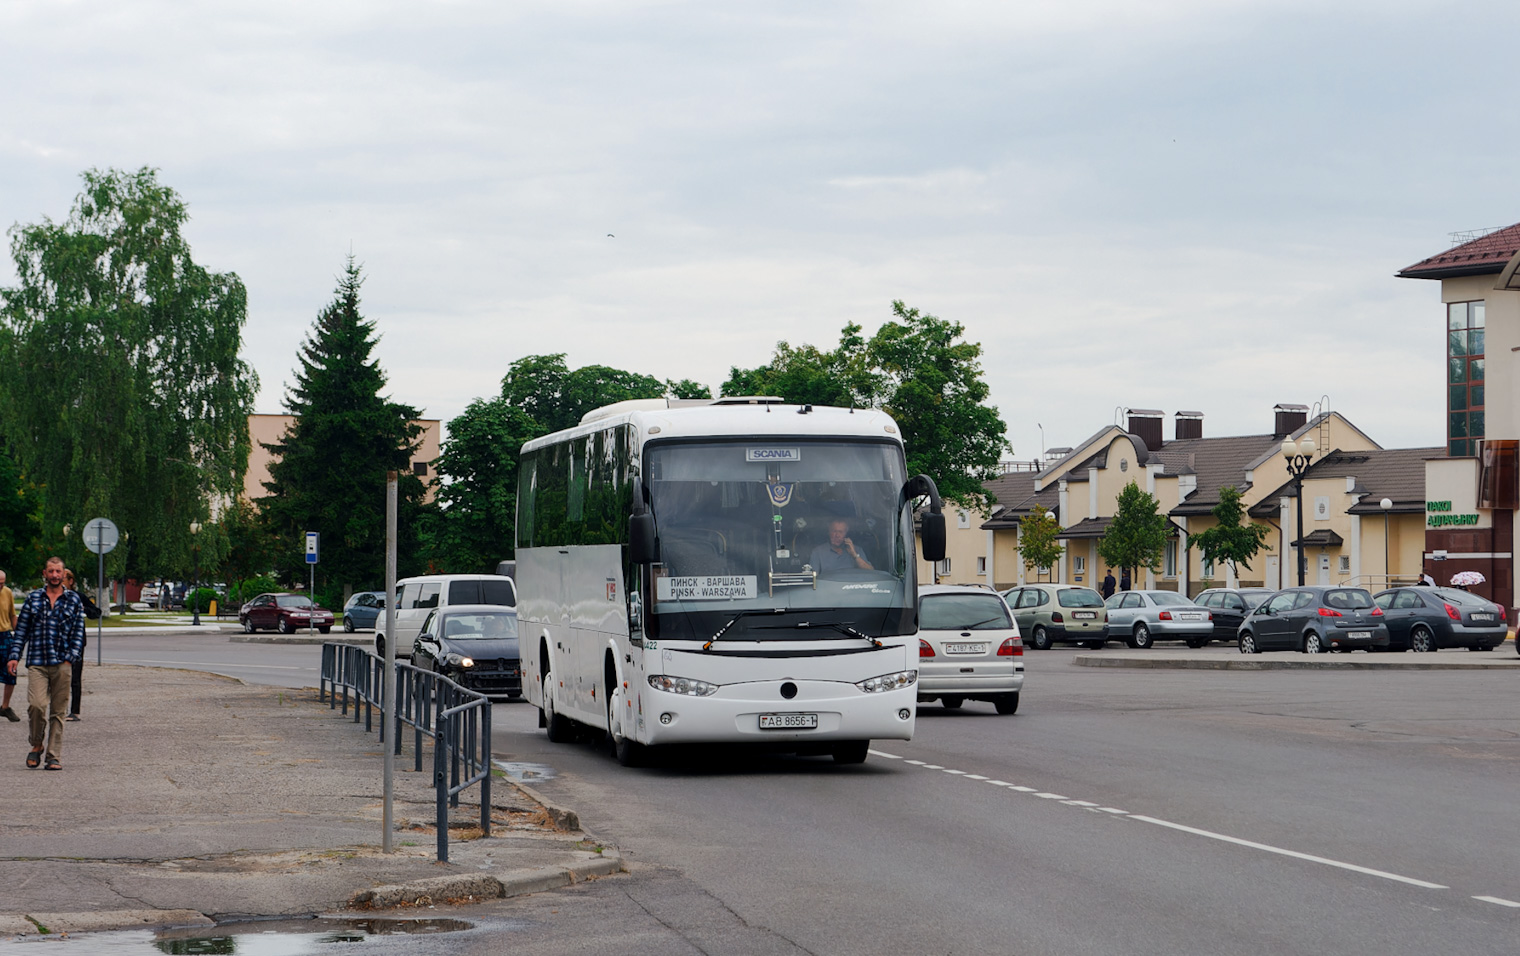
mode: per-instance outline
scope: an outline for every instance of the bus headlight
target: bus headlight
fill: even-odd
[[[647,680],[652,688],[670,693],[690,696],[701,697],[711,696],[717,692],[719,685],[698,680],[666,675],[650,675]]]
[[[857,683],[856,686],[866,693],[874,693],[894,690],[909,686],[916,683],[918,674],[916,670],[908,670],[876,677]]]

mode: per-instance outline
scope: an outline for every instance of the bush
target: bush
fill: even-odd
[[[232,600],[240,604],[245,603],[260,594],[280,590],[278,585],[274,578],[268,575],[262,575],[254,578],[247,579],[232,586],[229,590],[229,595]]]
[[[214,588],[208,587],[203,587],[187,593],[185,605],[186,610],[204,614],[209,612],[210,603],[215,600],[219,604],[226,604],[226,598]]]

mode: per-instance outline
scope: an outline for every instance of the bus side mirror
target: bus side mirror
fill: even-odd
[[[648,512],[630,516],[629,541],[632,560],[638,564],[652,564],[659,561],[659,551],[653,513]]]
[[[926,561],[937,562],[944,559],[946,550],[946,527],[944,514],[937,512],[928,512],[921,515],[920,522],[920,534],[922,550],[922,556]]]

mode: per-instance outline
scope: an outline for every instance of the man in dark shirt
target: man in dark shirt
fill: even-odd
[[[1101,594],[1105,600],[1114,594],[1116,583],[1111,569],[1107,570],[1101,586]]]
[[[829,541],[817,546],[811,552],[809,562],[813,570],[820,573],[830,571],[857,568],[870,571],[874,567],[857,549],[848,536],[849,529],[848,522],[842,519],[835,519],[829,525]]]
[[[20,659],[25,651],[28,674],[29,751],[25,765],[34,769],[42,763],[46,741],[46,770],[61,770],[61,752],[64,724],[71,690],[72,662],[82,657],[85,634],[83,604],[77,592],[63,588],[64,568],[62,559],[55,556],[46,561],[44,572],[45,587],[31,593],[19,612],[6,666],[12,677],[17,673]]]

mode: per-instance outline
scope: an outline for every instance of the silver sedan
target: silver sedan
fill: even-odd
[[[1123,639],[1131,648],[1148,648],[1157,639],[1185,640],[1190,647],[1202,647],[1213,638],[1212,612],[1174,591],[1154,590],[1117,592],[1106,601],[1110,639]]]

